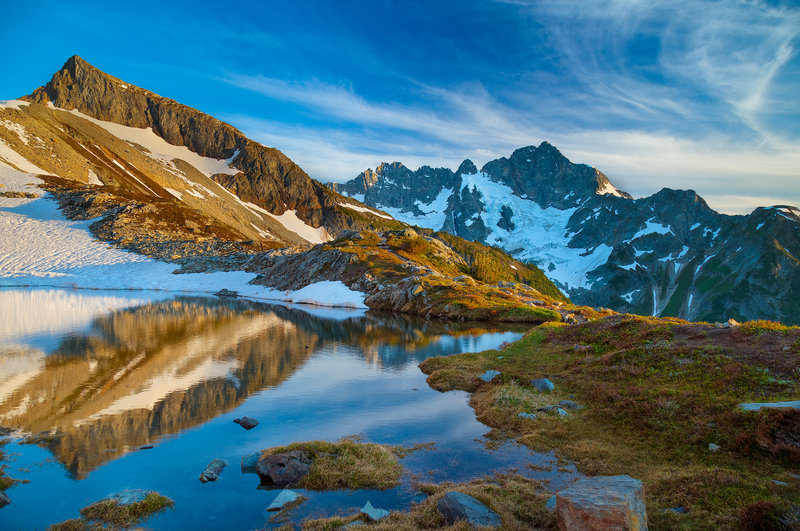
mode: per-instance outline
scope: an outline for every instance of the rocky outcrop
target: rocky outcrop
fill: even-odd
[[[594,531],[615,530],[646,531],[648,527],[642,485],[641,481],[624,475],[620,476],[603,476],[579,479],[569,487],[556,494],[556,510],[559,526],[562,531]]]
[[[312,457],[308,452],[300,450],[295,450],[266,456],[261,456],[256,466],[256,470],[261,480],[262,485],[272,488],[281,488],[291,486],[295,484],[308,474],[312,461]]]

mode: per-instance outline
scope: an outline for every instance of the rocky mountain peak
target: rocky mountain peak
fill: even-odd
[[[456,172],[456,176],[467,175],[472,175],[477,173],[477,168],[473,162],[469,159],[465,159],[459,166]]]

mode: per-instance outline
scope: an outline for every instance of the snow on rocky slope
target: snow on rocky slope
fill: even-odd
[[[425,166],[414,172],[397,162],[368,170],[347,183],[330,183],[331,188],[392,214],[397,220],[448,232],[475,241],[502,247],[516,258],[537,264],[574,302],[643,314],[678,316],[694,320],[752,319],[761,318],[800,323],[800,209],[783,206],[760,208],[748,216],[730,216],[716,213],[695,192],[665,189],[650,197],[635,199],[615,187],[604,174],[589,166],[572,163],[547,142],[517,150],[509,157],[490,161],[479,170],[468,159],[455,171]]]

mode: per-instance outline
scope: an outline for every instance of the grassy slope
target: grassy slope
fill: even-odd
[[[800,473],[800,413],[773,410],[750,414],[737,409],[738,402],[800,399],[800,330],[762,322],[727,330],[673,319],[615,316],[582,325],[540,327],[504,350],[429,359],[420,366],[438,390],[461,389],[473,392],[471,403],[481,421],[494,428],[497,436],[510,436],[537,450],[556,449],[561,457],[575,462],[581,472],[591,475],[629,474],[644,481],[649,521],[652,528],[705,529],[736,528],[747,521],[769,522],[800,502],[800,478],[790,475]],[[541,413],[536,421],[519,418],[517,414],[570,397],[586,407],[562,418]],[[547,377],[556,383],[556,391],[546,395],[530,391],[529,379]],[[502,375],[489,384],[475,378],[488,368],[502,371]],[[685,506],[687,514],[677,514],[668,508]],[[709,442],[721,445],[721,451],[709,452]],[[787,482],[788,487],[775,484],[772,480]],[[590,348],[578,351],[576,344]]]

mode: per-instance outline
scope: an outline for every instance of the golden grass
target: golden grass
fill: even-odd
[[[312,490],[357,489],[388,489],[398,485],[403,469],[398,460],[398,454],[402,454],[406,449],[371,443],[361,443],[354,437],[346,437],[336,442],[322,441],[297,442],[286,446],[270,448],[264,451],[265,456],[295,450],[307,451],[312,458],[312,463],[308,474],[299,481],[297,487]]]

